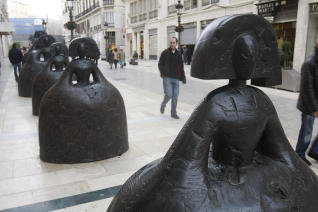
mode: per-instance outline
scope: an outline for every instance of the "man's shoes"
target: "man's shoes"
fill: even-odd
[[[160,113],[163,114],[165,109],[165,107],[161,106],[160,109]]]
[[[179,119],[179,116],[175,114],[170,116],[175,119]]]
[[[308,155],[310,157],[316,160],[317,162],[318,160],[318,153],[313,153],[309,152]]]
[[[305,157],[301,157],[302,160],[309,166],[311,166],[312,165],[310,161],[308,161]]]

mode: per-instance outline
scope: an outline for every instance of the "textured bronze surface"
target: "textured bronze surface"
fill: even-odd
[[[18,82],[18,88],[19,96],[26,97],[31,97],[32,93],[33,80],[38,73],[42,71],[47,63],[51,56],[50,51],[50,45],[55,42],[55,40],[52,36],[48,35],[43,35],[35,41],[35,42],[32,49],[33,49],[27,57],[27,58],[21,70]],[[40,59],[43,58],[43,60]]]
[[[128,150],[128,137],[126,115],[124,103],[119,91],[103,77],[95,62],[99,58],[89,53],[85,55],[85,47],[89,45],[94,41],[88,38],[83,39],[82,38],[72,41],[81,45],[70,45],[70,52],[77,52],[81,54],[72,54],[73,60],[69,64],[59,80],[46,92],[42,99],[40,107],[39,126],[40,157],[42,161],[57,163],[77,163],[94,161],[109,158],[120,155]],[[95,42],[96,47],[88,51],[100,53]],[[73,75],[76,75],[76,81],[72,81]],[[75,46],[78,49],[74,50]]]
[[[254,32],[259,25],[250,25],[246,29],[247,22],[266,24],[264,19],[253,15],[234,16],[223,26],[222,30],[232,32],[235,27],[239,33],[241,28],[246,28],[242,33],[236,35],[231,48],[230,58],[224,57],[223,64],[230,63],[233,67],[226,66],[224,76],[218,75],[213,75],[212,71],[223,74],[221,71],[208,66],[204,68],[206,64],[212,65],[209,58],[202,59],[195,57],[204,64],[200,65],[194,61],[191,71],[192,76],[209,79],[220,76],[230,78],[229,84],[212,91],[195,110],[164,157],[153,162],[142,168],[127,180],[110,204],[107,212],[177,212],[238,211],[294,211],[313,212],[318,211],[318,179],[316,175],[295,153],[286,137],[273,104],[264,92],[255,87],[246,85],[246,80],[263,73],[259,68],[258,55],[263,43],[272,42],[273,31],[269,29],[270,34],[263,33],[260,40]],[[228,49],[220,49],[214,48],[211,53],[208,45],[205,49],[202,45],[194,55],[211,55],[211,59],[223,56]],[[271,59],[273,63],[267,63],[268,67],[263,67],[271,73],[265,72],[269,83],[273,83],[279,71],[275,68],[277,59]],[[226,17],[211,23],[207,30],[213,32],[219,27],[219,23],[230,17]],[[198,40],[198,44],[206,42],[210,34],[206,34]],[[277,51],[277,45],[268,46],[267,52]],[[195,70],[196,67],[202,67],[202,70]],[[237,23],[236,18],[242,19]]]
[[[53,84],[57,82],[57,81],[60,77],[65,69],[68,63],[68,50],[66,46],[64,44],[60,43],[53,43],[50,48],[50,53],[52,57],[49,60],[44,68],[44,70],[37,74],[34,80],[32,92],[32,109],[33,115],[39,115],[39,110],[40,104],[42,97],[45,93]]]

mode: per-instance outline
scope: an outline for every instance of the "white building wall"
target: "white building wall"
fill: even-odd
[[[307,50],[306,52],[308,46],[314,45],[314,41],[312,44],[307,43],[308,34],[310,33],[309,40],[313,41],[315,39],[310,39],[310,36],[314,35],[313,34],[313,29],[309,29],[310,18],[309,9],[309,4],[318,2],[318,0],[299,0],[296,27],[296,36],[295,41],[294,58],[293,67],[295,70],[300,72],[301,68],[306,56],[310,55],[310,53],[309,49],[307,55],[306,54]]]

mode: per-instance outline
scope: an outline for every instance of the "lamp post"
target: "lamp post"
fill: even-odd
[[[69,22],[67,27],[71,32],[71,39],[72,41],[74,37],[74,33],[73,32],[76,27],[76,25],[73,19],[73,12],[72,14],[73,8],[73,0],[67,0],[67,2],[69,13],[70,22]]]
[[[178,32],[178,36],[179,50],[181,49],[180,40],[180,35],[183,30],[184,32],[184,29],[182,25],[181,24],[181,17],[182,13],[183,5],[182,5],[180,0],[178,0],[178,4],[176,4],[176,7],[175,5],[177,11],[178,21],[178,25],[175,29],[176,32]]]

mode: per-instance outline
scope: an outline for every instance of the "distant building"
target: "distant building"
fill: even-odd
[[[85,36],[90,37],[95,40],[100,50],[102,55],[106,55],[106,49],[113,48],[124,48],[125,44],[125,8],[124,1],[120,0],[76,0],[74,3],[73,16],[74,14],[74,21],[78,24],[77,28],[74,32],[75,37],[83,37]],[[65,5],[63,13],[65,23],[69,22],[69,13],[66,1],[64,0],[64,5]],[[65,38],[68,42],[70,39],[70,30],[65,29]]]
[[[25,3],[20,0],[10,0],[8,3],[8,12],[9,18],[30,18],[30,12],[29,14],[30,9],[29,4]]]
[[[28,46],[30,42],[28,38],[32,35],[34,35],[35,31],[42,31],[45,29],[43,25],[43,23],[44,19],[38,18],[11,18],[10,21],[14,24],[15,32],[14,36],[13,37],[14,42],[16,42],[20,43],[20,45],[24,46]]]
[[[9,47],[12,43],[12,33],[14,32],[14,28],[13,24],[9,22],[7,12],[7,0],[1,0],[0,3],[0,62],[6,57],[8,56]]]

